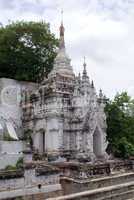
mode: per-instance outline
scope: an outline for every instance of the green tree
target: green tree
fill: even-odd
[[[56,37],[50,31],[49,23],[41,22],[25,22],[23,21],[19,22],[14,22],[3,27],[2,25],[0,28],[0,77],[4,77],[18,79],[16,80],[37,81],[43,74],[47,76],[48,72],[50,72],[53,66],[53,62],[56,55],[56,48],[58,44],[58,40],[54,38]]]
[[[115,154],[114,155],[125,158],[131,156],[129,155],[134,155],[134,116],[133,112],[134,108],[134,100],[125,92],[116,95],[113,101],[109,101],[106,106],[105,110],[107,115],[107,138],[109,142],[109,148],[111,152]]]

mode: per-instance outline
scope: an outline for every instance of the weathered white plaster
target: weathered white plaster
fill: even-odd
[[[1,151],[1,153],[13,154],[22,153],[22,152],[25,147],[25,146],[24,142],[20,141],[0,141]]]
[[[101,90],[98,97],[97,95],[94,86],[93,82],[90,82],[86,69],[86,64],[84,61],[83,68],[83,73],[77,77],[74,73],[71,65],[70,60],[66,52],[64,41],[64,29],[62,24],[60,30],[60,47],[56,56],[53,69],[48,76],[48,78],[43,80],[38,89],[34,94],[32,106],[33,110],[33,116],[31,113],[31,119],[29,122],[34,124],[32,125],[34,134],[33,136],[35,148],[42,152],[42,148],[43,149],[48,153],[56,154],[55,153],[64,155],[64,153],[68,151],[73,156],[76,158],[80,156],[88,157],[92,159],[96,157],[104,158],[106,154],[105,150],[107,145],[106,138],[106,117],[104,112],[104,108],[106,99]],[[27,107],[29,103],[27,102],[26,106],[30,113],[31,106]],[[43,139],[42,132],[46,133],[45,134],[45,139]],[[25,118],[25,111],[23,117]],[[28,128],[30,126],[27,124]]]

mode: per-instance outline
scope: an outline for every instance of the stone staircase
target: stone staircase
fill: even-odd
[[[70,179],[70,184],[68,182],[68,191],[64,186],[64,190],[66,189],[64,192],[65,195],[60,197],[54,198],[50,198],[47,200],[134,200],[134,172],[130,172],[132,173],[128,173],[120,174],[108,177],[93,179],[94,180],[84,181],[72,180],[72,183]],[[71,188],[72,186],[72,190]]]

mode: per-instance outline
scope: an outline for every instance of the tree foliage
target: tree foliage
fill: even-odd
[[[115,154],[114,155],[121,157],[129,157],[130,155],[134,155],[134,109],[134,100],[125,92],[116,95],[113,101],[109,101],[106,106],[105,111],[106,109],[107,119],[107,138],[109,142],[109,148],[111,152]]]
[[[16,80],[36,81],[40,78],[38,77],[45,72],[45,76],[52,69],[53,65],[53,61],[56,55],[56,49],[58,42],[54,35],[52,33],[51,35],[49,24],[48,24],[44,22],[26,22],[22,21],[20,22],[14,22],[3,27],[2,25],[0,28],[0,77],[4,77],[18,79]]]

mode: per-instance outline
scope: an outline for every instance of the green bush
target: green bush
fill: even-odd
[[[5,170],[16,170],[16,166],[11,165],[7,165],[5,168]]]
[[[15,141],[15,139],[11,138],[9,134],[8,133],[4,133],[4,138],[3,136],[4,141]]]
[[[129,156],[133,156],[134,154],[134,147],[131,143],[127,141],[127,138],[123,137],[118,141],[117,145],[117,149],[116,147],[117,151],[116,149],[115,154],[119,157],[125,158],[129,158]]]
[[[23,162],[23,157],[20,157],[17,162],[16,165],[17,170],[18,169],[23,168],[23,164],[24,160]]]
[[[55,38],[54,34],[51,33],[49,24],[44,22],[45,21],[39,22],[27,22],[21,21],[19,22],[13,22],[7,25],[0,27],[0,77],[4,77],[11,78],[19,80],[28,81],[36,81],[45,76],[50,72],[53,66],[53,62],[56,55],[56,49],[59,41]]]
[[[117,94],[114,99],[114,100],[107,102],[107,104],[105,108],[105,110],[107,117],[107,139],[109,143],[107,150],[114,155],[118,157],[125,158],[127,158],[134,155],[134,99],[133,99],[129,96],[128,96],[126,92],[122,92],[121,94]]]

